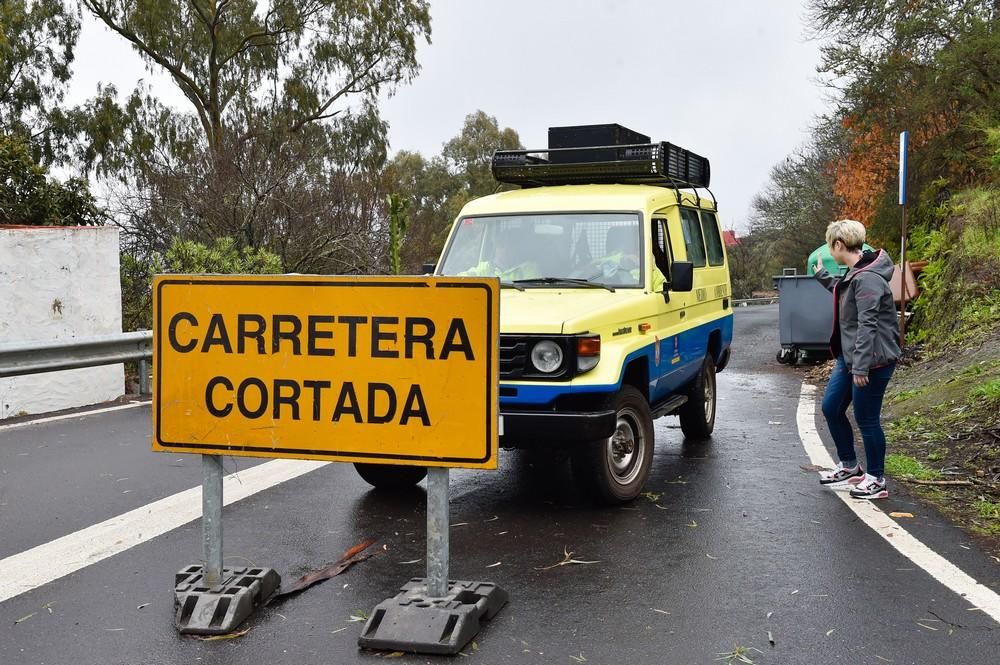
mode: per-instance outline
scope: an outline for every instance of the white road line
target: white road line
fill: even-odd
[[[924,570],[936,580],[1000,623],[1000,595],[977,581],[950,562],[929,548],[907,531],[870,501],[852,499],[847,492],[835,492],[858,517],[901,554]],[[798,431],[804,447],[813,464],[831,468],[835,463],[822,442],[815,425],[815,386],[803,384],[797,412]]]
[[[150,401],[136,401],[114,406],[47,417],[43,417],[9,424],[0,424],[0,431],[46,423],[77,418],[150,405]]]
[[[201,517],[201,486],[181,492],[36,547],[0,560],[0,602],[24,593],[145,542]],[[228,505],[324,466],[329,462],[278,459],[226,476],[223,481],[224,505]],[[199,552],[191,552],[191,557],[199,557]]]

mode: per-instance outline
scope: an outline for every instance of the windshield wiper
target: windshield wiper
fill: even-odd
[[[525,291],[524,287],[514,282],[505,281],[501,281],[500,284],[501,288],[513,288],[520,291]],[[515,281],[520,281],[519,279]]]
[[[598,282],[593,282],[583,279],[556,277],[540,277],[542,278],[519,279],[514,281],[515,284],[569,284],[586,288],[592,288],[605,289],[611,292],[615,292],[614,288],[606,284]]]

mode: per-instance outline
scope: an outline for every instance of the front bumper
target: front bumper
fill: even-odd
[[[579,443],[607,438],[613,434],[617,426],[616,412],[612,410],[584,412],[523,411],[504,410],[500,412],[503,418],[503,426],[500,444],[506,447],[544,447],[552,445]]]

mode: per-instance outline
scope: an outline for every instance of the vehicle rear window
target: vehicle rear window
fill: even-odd
[[[682,208],[680,212],[681,214],[681,224],[684,240],[686,247],[688,259],[695,267],[704,267],[706,264],[706,254],[701,225],[696,211],[691,209]]]
[[[725,256],[723,246],[716,215],[713,213],[701,211],[701,220],[705,243],[707,251],[709,265],[714,266],[720,266],[724,264],[725,260]]]

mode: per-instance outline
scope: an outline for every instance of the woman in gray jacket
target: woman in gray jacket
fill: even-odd
[[[825,485],[854,485],[850,493],[852,497],[864,499],[883,499],[888,497],[887,485],[883,476],[886,445],[885,435],[881,425],[881,408],[886,389],[900,355],[898,322],[894,300],[889,284],[895,267],[885,251],[862,251],[866,234],[864,225],[851,219],[830,223],[826,233],[826,240],[834,259],[850,269],[843,277],[832,276],[818,262],[814,277],[833,293],[834,323],[831,345],[836,364],[823,398],[823,412],[837,448],[839,463],[832,472],[821,474],[820,482]],[[861,432],[866,453],[867,473],[859,465],[855,451],[853,429],[845,413],[853,401],[855,421]]]

